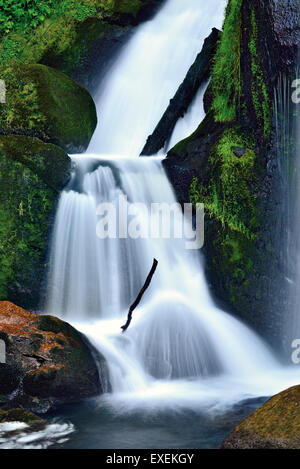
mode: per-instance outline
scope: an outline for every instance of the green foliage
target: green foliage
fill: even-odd
[[[260,219],[259,213],[260,207],[258,196],[262,170],[255,151],[254,136],[236,126],[224,130],[212,148],[209,157],[209,168],[204,180],[200,184],[198,178],[194,178],[190,187],[190,199],[192,203],[204,203],[206,216],[210,219],[205,222],[205,248],[207,256],[211,259],[208,268],[213,276],[217,276],[219,293],[240,309],[248,305],[247,301],[249,289],[253,288],[253,274],[254,258]],[[255,294],[257,298],[260,294],[257,285],[255,285]]]
[[[45,21],[46,17],[50,14],[52,5],[52,0],[0,0],[0,35],[4,34],[26,25],[33,28],[37,27],[40,24]]]
[[[193,179],[190,189],[190,199],[193,204],[199,202],[205,203],[205,209],[211,217],[215,218],[224,226],[226,225],[229,229],[241,233],[249,239],[254,239],[258,225],[257,216],[256,195],[257,191],[256,162],[256,155],[254,149],[254,143],[252,138],[246,136],[238,127],[233,129],[226,129],[213,148],[209,159],[210,169],[210,177],[208,185],[199,185],[197,177]],[[244,148],[244,155],[239,157],[235,155],[233,147]]]
[[[85,50],[87,40],[84,36],[78,42],[78,25],[82,23],[88,18],[93,18],[98,27],[97,36],[101,35],[101,25],[108,25],[111,18],[117,19],[121,14],[128,14],[134,17],[143,5],[142,0],[44,0],[0,0],[0,37],[2,31],[2,40],[0,44],[0,71],[11,59],[17,59],[25,63],[38,63],[50,51],[54,57],[68,54],[69,61],[79,60],[81,52]],[[1,4],[5,6],[5,10],[1,11]],[[76,54],[69,51],[78,49]],[[67,68],[61,70],[68,72]],[[73,64],[69,63],[69,68]]]
[[[42,265],[41,258],[44,254],[47,240],[48,222],[56,194],[42,183],[37,176],[19,162],[11,161],[2,154],[0,162],[0,182],[1,186],[0,197],[0,300],[7,299],[9,286],[14,282],[22,281],[23,285],[27,283],[33,270],[33,266]]]
[[[97,121],[95,105],[87,91],[65,75],[55,69],[38,64],[30,65],[17,64],[9,67],[2,72],[2,76],[5,80],[7,89],[7,98],[6,103],[0,106],[0,117],[1,127],[9,133],[12,129],[37,135],[45,141],[50,141],[61,146],[68,151],[84,149],[90,140]],[[80,121],[77,119],[80,114]]]
[[[221,122],[228,122],[233,121],[236,117],[236,110],[241,91],[240,53],[241,51],[241,12],[242,0],[229,0],[226,11],[226,15],[223,27],[223,33],[218,45],[212,72],[212,87],[214,96],[212,107],[215,113],[215,120]]]
[[[251,87],[253,103],[258,121],[264,129],[264,136],[268,138],[271,128],[271,106],[268,92],[264,77],[257,45],[258,43],[258,28],[253,7],[251,10],[251,34],[249,44],[249,49],[251,57],[251,62],[252,80]]]
[[[38,285],[41,279],[37,274],[43,268],[50,216],[57,198],[58,190],[67,182],[70,166],[70,160],[63,150],[50,144],[46,144],[35,138],[12,135],[8,136],[0,136],[0,277],[0,300],[7,299],[13,283],[18,282],[23,285]],[[36,278],[31,278],[35,271]]]

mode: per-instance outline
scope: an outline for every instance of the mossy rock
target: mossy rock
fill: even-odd
[[[61,148],[51,144],[46,144],[36,138],[12,135],[8,136],[0,136],[0,300],[10,299],[31,308],[37,308],[41,297],[43,281],[45,273],[49,234],[58,197],[59,191],[68,180],[70,173],[70,159]]]
[[[2,410],[0,408],[0,423],[15,422],[21,422],[26,424],[30,426],[42,425],[46,425],[46,421],[31,412],[29,412],[21,408],[15,408],[17,409],[6,410],[8,411]]]
[[[230,449],[282,449],[286,448],[295,449],[300,449],[300,386],[294,386],[274,396],[236,427],[230,435],[226,437],[221,448]]]
[[[92,350],[86,338],[78,331],[69,324],[53,316],[40,316],[18,307],[12,303],[0,301],[0,338],[6,343],[6,364],[0,366],[0,393],[7,398],[3,408],[6,410],[11,408],[20,407],[36,412],[45,412],[62,404],[75,402],[108,391],[108,371],[104,357],[96,351]]]
[[[2,132],[9,134],[19,134],[38,137],[45,142],[54,143],[70,153],[80,153],[85,151],[94,132],[97,122],[96,108],[92,98],[87,90],[61,72],[47,66],[38,64],[28,65],[17,64],[8,68],[1,74],[6,83],[7,92],[6,103],[1,105],[0,118]]]
[[[56,190],[61,190],[67,183],[70,177],[71,165],[71,161],[68,155],[58,146],[51,144],[47,144],[37,138],[17,135],[0,135],[0,149],[9,159],[22,163],[40,177],[42,181],[50,187]]]

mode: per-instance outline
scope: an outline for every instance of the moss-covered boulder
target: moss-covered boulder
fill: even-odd
[[[46,144],[37,138],[14,135],[7,135],[9,136],[0,135],[0,149],[7,157],[28,167],[43,181],[50,187],[58,191],[62,189],[67,183],[69,179],[71,162],[69,156],[58,146],[51,144]]]
[[[92,351],[85,337],[70,325],[53,316],[39,316],[16,306],[9,302],[0,302],[0,339],[4,340],[6,348],[6,363],[0,365],[0,394],[5,395],[8,400],[3,406],[4,410],[19,407],[35,412],[44,412],[65,403],[75,402],[99,394],[107,389],[108,378],[106,365],[104,359],[98,352]],[[98,377],[100,369],[101,379]]]
[[[79,153],[85,151],[90,141],[97,123],[97,118],[95,105],[88,91],[64,74],[50,67],[38,64],[25,65],[21,64],[15,64],[2,72],[2,77],[5,81],[7,90],[6,103],[1,105],[0,112],[0,121],[1,133],[10,134],[18,134],[38,137],[44,141],[58,145],[70,153]]]
[[[67,183],[70,175],[71,161],[67,154],[60,148],[51,144],[47,144],[36,138],[13,135],[0,136],[0,300],[9,299],[19,303],[26,307],[37,308],[41,297],[43,281],[45,272],[49,233],[60,189]]]
[[[15,422],[21,422],[31,427],[42,426],[46,426],[46,421],[40,417],[32,413],[21,408],[17,408],[8,410],[7,411],[0,409],[0,423]]]
[[[294,386],[273,397],[236,427],[230,435],[226,437],[222,444],[222,448],[227,449],[300,449],[300,386]]]

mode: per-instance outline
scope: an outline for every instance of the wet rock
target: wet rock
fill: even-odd
[[[246,150],[246,148],[238,147],[232,147],[232,150],[235,155],[240,158],[241,157],[245,154]]]
[[[15,422],[20,422],[24,423],[29,426],[35,426],[39,425],[44,426],[46,423],[46,421],[31,412],[25,411],[24,409],[20,408],[15,408],[17,409],[13,409],[6,411],[0,409],[0,423]]]
[[[9,302],[0,302],[0,338],[6,343],[6,364],[0,367],[0,394],[6,395],[8,401],[4,404],[3,409],[9,409],[19,407],[35,412],[42,413],[66,403],[78,402],[83,399],[97,395],[107,390],[108,375],[105,360],[98,352],[96,365],[95,355],[84,336],[67,323],[51,316],[40,316],[26,311]]]
[[[224,440],[222,444],[223,449],[300,449],[300,386],[294,386],[274,396],[236,427]]]

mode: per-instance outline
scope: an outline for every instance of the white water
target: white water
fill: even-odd
[[[194,59],[212,26],[220,26],[225,4],[224,0],[169,0],[153,20],[140,27],[108,75],[97,103],[99,124],[89,151],[101,154],[73,157],[77,169],[70,187],[61,196],[53,236],[47,312],[63,317],[82,330],[107,359],[113,393],[106,398],[120,409],[129,411],[133,407],[149,408],[182,405],[186,407],[216,407],[235,402],[247,397],[273,394],[296,382],[293,370],[282,370],[267,348],[255,334],[238,321],[215,306],[208,290],[200,259],[197,253],[185,249],[184,240],[142,239],[99,240],[96,235],[96,207],[101,202],[116,202],[121,193],[128,195],[128,203],[143,202],[148,206],[153,202],[176,203],[175,196],[162,167],[160,158],[138,158],[139,153]],[[132,324],[125,334],[120,334],[120,328],[126,320],[128,308],[135,298],[145,280],[154,256],[159,260],[158,270],[138,309],[134,313]],[[179,123],[176,131],[180,137],[190,134],[196,125],[195,110],[199,95],[185,121],[186,129]],[[147,215],[140,213],[141,227],[147,224]],[[199,106],[199,121],[202,112]]]
[[[154,130],[163,114],[201,49],[205,39],[210,33],[213,26],[221,29],[226,4],[226,0],[168,0],[155,18],[140,27],[108,74],[96,99],[98,112],[98,125],[88,151],[95,154],[118,155],[139,155],[145,145],[147,138]],[[197,96],[186,119],[180,119],[171,141],[175,143],[188,136],[195,130],[204,116],[202,101],[204,89]],[[196,111],[199,107],[198,121]],[[183,122],[189,122],[190,126]]]

